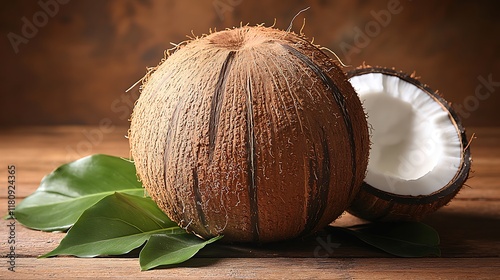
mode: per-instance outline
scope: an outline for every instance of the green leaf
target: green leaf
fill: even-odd
[[[85,211],[63,239],[58,247],[52,251],[41,257],[46,257],[58,255],[72,255],[82,257],[91,257],[101,255],[118,255],[127,253],[143,244],[152,234],[177,234],[186,232],[180,228],[164,214],[150,198],[141,197],[125,194],[115,193],[106,197]]]
[[[440,256],[441,252],[438,246],[440,241],[438,233],[431,227],[419,222],[396,222],[392,223],[373,223],[349,228],[333,227],[336,230],[342,231],[354,236],[360,240],[370,245],[396,256],[405,257],[420,257],[432,255]]]
[[[73,225],[81,214],[88,208],[104,197],[118,191],[139,196],[144,196],[144,191],[141,184],[137,179],[134,164],[128,160],[117,157],[102,155],[92,155],[61,166],[51,173],[44,177],[38,189],[19,204],[14,213],[17,220],[27,227],[47,231],[61,231],[66,230]]]
[[[191,234],[185,232],[177,235],[167,234],[158,234],[152,235],[140,253],[139,259],[142,270],[147,270],[162,265],[169,265],[181,263],[193,257],[197,252],[208,244],[212,243],[222,238],[222,236],[218,236],[205,241]]]

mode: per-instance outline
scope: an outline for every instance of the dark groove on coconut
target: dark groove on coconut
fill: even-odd
[[[209,158],[210,162],[212,161],[217,135],[218,126],[220,117],[220,114],[224,97],[226,82],[231,66],[234,57],[235,51],[230,51],[222,65],[220,73],[217,81],[215,87],[215,92],[211,104],[209,120]]]
[[[248,188],[250,204],[249,203],[250,212],[250,221],[253,240],[255,242],[259,241],[258,210],[258,201],[256,179],[256,165],[255,142],[254,129],[253,108],[252,99],[253,101],[253,96],[250,76],[247,79],[246,94],[246,102],[247,112],[246,116],[247,128],[247,140],[246,144],[247,156],[247,169],[249,188]]]
[[[345,98],[339,88],[335,84],[329,76],[316,64],[308,57],[291,46],[289,45],[282,44],[283,47],[299,59],[311,69],[315,74],[319,76],[322,81],[328,88],[331,92],[337,104],[341,110],[345,127],[349,136],[349,140],[351,151],[351,157],[352,175],[351,184],[349,190],[350,193],[355,187],[355,182],[357,173],[356,171],[357,167],[356,164],[356,147],[354,137],[355,134],[352,125],[350,116],[346,106],[346,102]]]
[[[202,197],[199,189],[199,185],[197,168],[192,169],[193,185],[194,200],[196,209],[200,224],[203,229],[205,234],[209,235],[210,234],[208,230],[207,229],[207,225],[206,218],[204,212],[202,208]]]
[[[309,186],[312,192],[308,199],[307,216],[308,217],[302,235],[309,233],[316,227],[323,216],[327,206],[329,196],[328,196],[330,184],[330,156],[328,142],[325,136],[325,132],[323,127],[321,127],[321,133],[322,161],[321,170],[318,170],[318,161],[317,157],[310,161],[309,168]]]
[[[311,218],[312,213],[317,212],[317,203],[315,203],[315,199],[318,197],[316,187],[317,189],[317,182],[318,181],[317,174],[317,168],[318,163],[317,160],[317,156],[309,160],[309,171],[308,186],[310,189],[311,194],[307,198],[307,206],[305,210],[306,212],[306,220],[304,228],[301,235],[307,234],[311,228],[312,223]],[[314,151],[315,155],[316,155],[316,151]]]
[[[163,160],[164,166],[163,175],[164,179],[163,186],[166,190],[168,184],[167,181],[167,172],[169,168],[168,164],[170,159],[169,158],[169,154],[171,147],[171,140],[176,132],[176,127],[175,125],[178,121],[179,111],[183,104],[182,100],[177,103],[167,128],[164,151]],[[179,217],[179,215],[185,215],[182,217],[186,218],[185,213],[179,213],[174,205],[177,205],[176,201],[170,201],[171,205],[165,205],[170,209]]]

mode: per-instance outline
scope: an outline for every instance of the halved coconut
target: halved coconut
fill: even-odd
[[[412,76],[389,69],[363,66],[348,73],[349,79],[364,105],[371,128],[371,147],[367,173],[364,184],[349,210],[354,215],[369,220],[419,220],[449,202],[457,193],[468,177],[471,164],[470,151],[464,130],[457,115],[442,97]]]

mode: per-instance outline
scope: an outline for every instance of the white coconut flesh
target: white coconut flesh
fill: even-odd
[[[350,78],[351,83],[358,94],[365,108],[371,128],[371,147],[367,173],[365,182],[375,188],[393,194],[411,196],[430,195],[447,186],[461,168],[462,147],[458,129],[444,106],[423,90],[399,77],[380,73],[368,73]]]

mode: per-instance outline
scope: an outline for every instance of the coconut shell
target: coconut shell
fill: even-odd
[[[461,142],[461,148],[462,152],[460,166],[452,180],[446,185],[435,192],[428,195],[411,196],[395,194],[380,190],[364,182],[360,190],[348,211],[355,216],[368,220],[377,221],[420,220],[434,212],[441,207],[449,203],[465,183],[468,178],[472,161],[471,157],[470,146],[466,136],[465,130],[461,123],[460,118],[445,99],[435,91],[415,78],[414,74],[410,75],[391,69],[367,66],[363,66],[347,73],[349,78],[370,73],[381,73],[385,75],[390,75],[398,77],[403,80],[414,85],[426,93],[446,111],[455,128]]]
[[[132,155],[140,178],[148,193],[164,212],[182,227],[204,238],[223,235],[225,241],[248,242],[268,242],[289,239],[313,233],[336,219],[351,203],[363,180],[366,169],[369,149],[369,137],[366,119],[360,101],[345,75],[333,60],[301,36],[272,28],[248,26],[217,32],[191,41],[180,47],[149,75],[133,111],[129,136]]]

